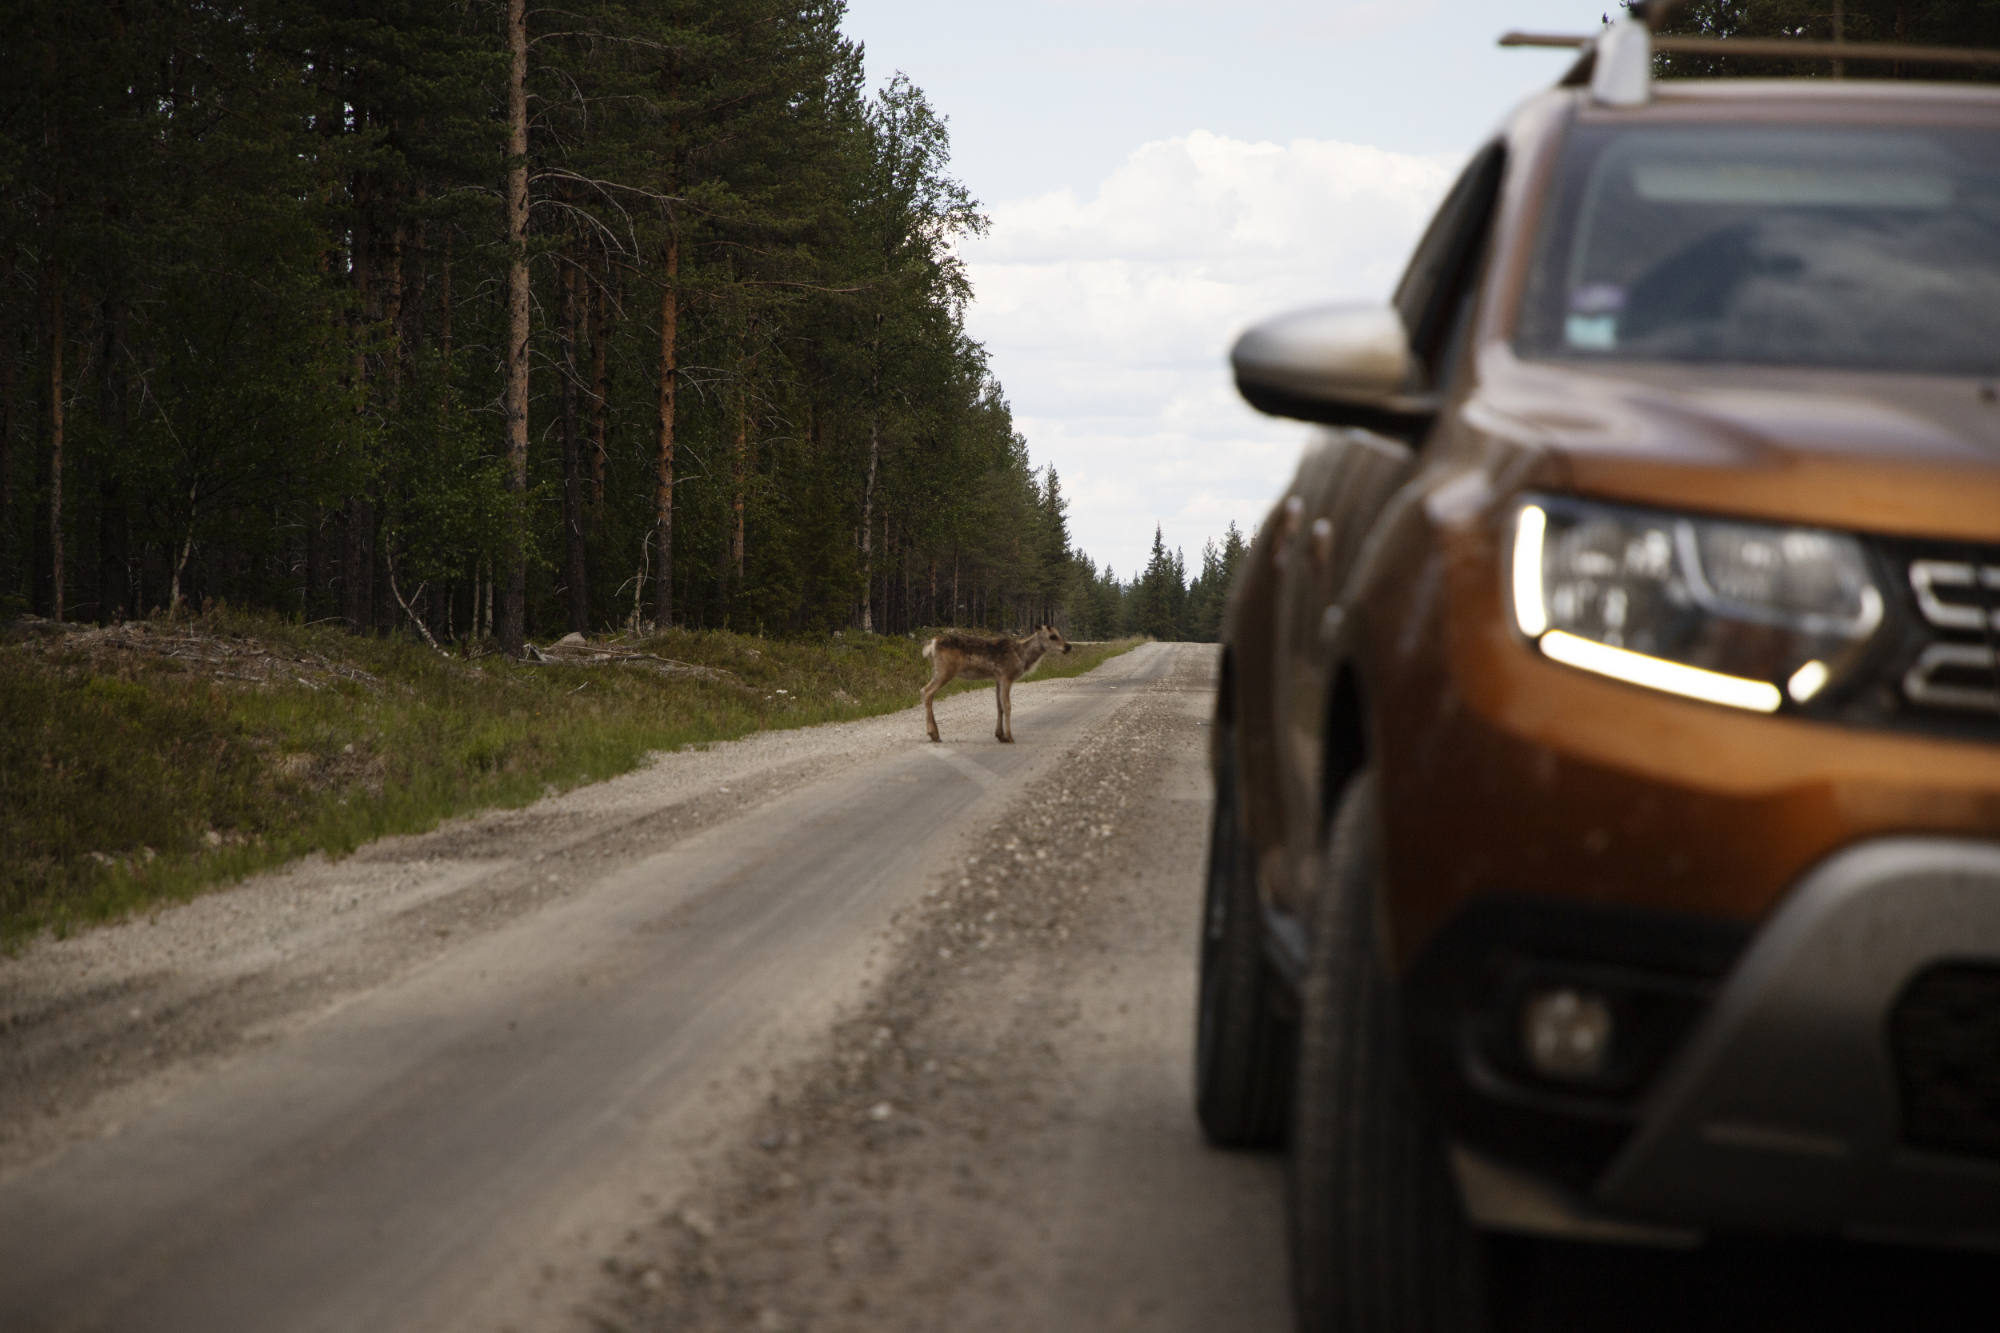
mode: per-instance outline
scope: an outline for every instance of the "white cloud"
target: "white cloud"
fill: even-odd
[[[1437,0],[1353,0],[1349,3],[1328,5],[1324,1],[1283,6],[1276,16],[1261,23],[1258,31],[1266,40],[1294,44],[1330,45],[1337,42],[1349,42],[1400,29],[1433,25],[1438,7]]]
[[[1084,200],[1066,190],[993,206],[990,234],[964,247],[978,299],[969,315],[970,331],[986,344],[1035,460],[1056,465],[1069,498],[1073,543],[1127,577],[1144,561],[1156,521],[1194,563],[1202,543],[1232,520],[1247,531],[1268,507],[1295,462],[1306,429],[1260,417],[1236,400],[1224,363],[1227,347],[1244,325],[1261,316],[1319,301],[1386,298],[1419,232],[1447,185],[1457,162],[1326,140],[1251,143],[1200,131],[1139,147]]]

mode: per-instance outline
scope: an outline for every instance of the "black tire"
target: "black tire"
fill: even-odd
[[[1273,1010],[1270,972],[1261,943],[1261,918],[1249,848],[1242,833],[1233,755],[1225,740],[1224,759],[1218,769],[1203,913],[1197,1005],[1195,1076],[1197,1117],[1209,1142],[1220,1147],[1266,1149],[1283,1143],[1290,1102],[1291,1028]]]
[[[1366,770],[1349,781],[1332,828],[1302,995],[1296,1095],[1288,1185],[1294,1299],[1300,1333],[1472,1333],[1488,1325],[1482,1242],[1466,1217],[1441,1134],[1419,1101],[1409,1071],[1397,997],[1379,945],[1381,840],[1376,777]]]

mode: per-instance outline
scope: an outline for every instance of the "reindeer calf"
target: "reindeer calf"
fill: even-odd
[[[1041,625],[1026,637],[988,636],[951,631],[930,640],[922,650],[925,657],[934,661],[934,675],[921,694],[930,741],[942,741],[932,706],[936,692],[956,676],[996,680],[998,718],[995,735],[1002,743],[1011,743],[1011,684],[1032,670],[1051,648],[1068,654],[1072,646],[1051,626]]]

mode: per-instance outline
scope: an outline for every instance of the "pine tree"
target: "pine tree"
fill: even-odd
[[[1133,630],[1163,641],[1177,641],[1181,636],[1178,620],[1179,604],[1184,600],[1185,590],[1178,559],[1165,548],[1161,528],[1157,525],[1146,569],[1138,581]]]

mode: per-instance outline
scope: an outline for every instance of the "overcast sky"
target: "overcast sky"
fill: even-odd
[[[1036,465],[1054,464],[1068,499],[1072,543],[1128,580],[1145,562],[1155,523],[1196,568],[1202,544],[1233,520],[1248,534],[1289,476],[1308,429],[1259,416],[1236,399],[1223,360],[1233,337],[1254,318],[1326,299],[1386,297],[1419,230],[1463,160],[1520,98],[1556,79],[1570,54],[1495,47],[1503,29],[1584,33],[1598,27],[1607,0],[1228,0],[1015,0],[1005,5],[946,0],[848,0],[847,32],[865,44],[870,82],[879,88],[897,69],[908,73],[951,124],[955,174],[983,202],[992,230],[963,248],[975,288],[969,331],[984,343]]]

